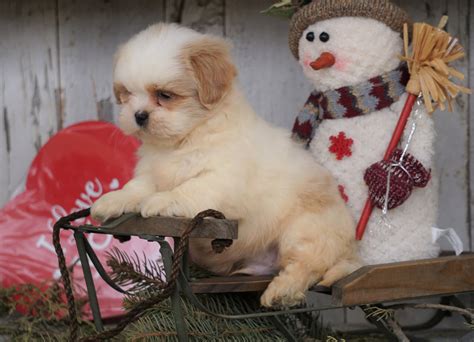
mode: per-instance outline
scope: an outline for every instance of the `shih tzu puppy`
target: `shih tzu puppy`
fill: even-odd
[[[190,244],[190,254],[195,263],[217,274],[226,275],[236,273],[269,273],[274,266],[279,272],[260,299],[263,306],[279,305],[290,306],[303,301],[305,291],[314,284],[330,285],[359,266],[355,255],[354,222],[339,193],[337,185],[329,172],[317,164],[308,153],[291,141],[289,133],[271,126],[256,115],[236,85],[236,69],[231,60],[228,45],[222,38],[201,34],[190,29],[173,24],[156,24],[137,34],[117,51],[114,73],[114,92],[122,108],[118,124],[124,132],[138,137],[142,142],[134,178],[121,189],[104,195],[92,207],[92,216],[101,220],[118,216],[128,212],[137,212],[146,217],[157,215],[191,217],[204,210],[211,208],[223,212],[227,218],[239,220],[239,238],[221,254],[214,254],[209,240],[193,239]],[[271,260],[266,265],[262,260]]]

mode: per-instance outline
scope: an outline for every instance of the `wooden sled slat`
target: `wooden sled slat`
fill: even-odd
[[[273,278],[273,276],[231,276],[229,277],[215,277],[195,280],[190,283],[193,293],[224,293],[247,292],[263,292],[267,287]],[[331,293],[331,289],[323,286],[315,286],[310,289],[310,291],[315,292],[329,294]]]
[[[412,261],[389,264],[367,266],[360,269],[335,284],[332,289],[333,303],[340,306],[350,306],[419,298],[423,297],[456,294],[474,291],[474,253],[460,256],[443,257],[432,259]]]
[[[151,236],[180,237],[188,226],[191,220],[186,218],[168,217],[157,217],[143,218],[139,215],[135,214],[127,214],[117,219],[108,221],[100,227],[94,227],[86,225],[77,227],[80,231],[87,232],[110,234],[118,236],[138,236],[142,237]],[[211,218],[206,218],[191,234],[191,238],[227,239],[234,240],[238,238],[238,222],[233,220],[222,220]]]
[[[264,291],[273,278],[272,276],[231,276],[229,277],[217,277],[194,280],[189,283],[193,292],[194,293],[215,293],[258,292]]]
[[[457,257],[453,256],[388,264],[367,266],[360,269],[333,285],[332,289],[319,286],[312,287],[309,291],[327,294],[332,294],[333,304],[342,307],[412,299],[430,296],[437,296],[470,292],[474,292],[474,254],[468,254]],[[247,292],[263,292],[271,281],[273,276],[233,276],[229,277],[217,277],[195,280],[190,282],[193,293],[224,293]]]

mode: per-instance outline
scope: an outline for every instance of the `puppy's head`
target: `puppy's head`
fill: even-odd
[[[122,105],[119,121],[119,125],[125,133],[134,135],[145,141],[180,141],[195,127],[213,115],[213,109],[221,103],[232,88],[236,72],[230,58],[228,45],[223,39],[198,33],[190,29],[173,24],[158,24],[150,27],[136,35],[118,50],[114,70],[114,92],[118,103]]]

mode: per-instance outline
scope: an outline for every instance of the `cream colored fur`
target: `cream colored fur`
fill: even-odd
[[[212,208],[223,212],[227,218],[239,220],[239,238],[221,254],[212,253],[210,240],[191,240],[191,256],[195,262],[212,271],[223,275],[258,269],[255,265],[261,263],[265,255],[275,254],[280,272],[262,296],[261,303],[267,307],[275,304],[292,305],[301,302],[308,287],[316,283],[329,285],[358,267],[354,251],[354,222],[338,192],[336,184],[329,172],[317,164],[311,155],[292,142],[288,132],[272,127],[256,115],[236,86],[234,68],[230,60],[226,43],[218,38],[201,35],[189,29],[173,25],[158,24],[140,33],[119,49],[115,70],[116,93],[123,105],[119,123],[124,131],[143,140],[134,178],[120,190],[105,195],[94,204],[92,211],[94,217],[101,219],[119,216],[125,212],[140,212],[145,217],[156,215],[192,217],[203,210]],[[168,87],[175,87],[171,99],[157,103],[150,90],[163,89],[171,92]],[[150,120],[145,128],[140,128],[134,121],[134,113],[143,110],[150,111]],[[202,69],[210,66],[208,78],[201,78]],[[211,90],[218,87],[218,95]]]
[[[399,34],[380,22],[366,18],[343,17],[319,22],[308,27],[300,41],[300,63],[305,74],[313,84],[314,88],[321,91],[358,84],[371,78],[395,69],[400,63],[399,57],[402,53],[402,40]],[[348,199],[348,204],[355,218],[359,219],[368,193],[368,189],[363,178],[365,170],[372,164],[382,159],[406,99],[404,95],[400,100],[388,108],[358,117],[323,121],[316,132],[311,148],[316,160],[330,170],[340,184],[344,186]],[[360,246],[361,257],[366,265],[434,257],[439,253],[439,246],[432,242],[431,229],[436,223],[438,206],[438,187],[436,174],[424,189],[415,188],[410,198],[401,206],[389,212],[387,218],[392,227],[381,222],[382,212],[375,208]],[[422,109],[413,140],[408,151],[428,169],[434,169],[434,143],[436,134],[432,117]],[[353,138],[352,157],[339,160],[328,150],[331,136],[336,136],[343,131],[348,138]],[[329,68],[316,71],[309,66],[310,61],[316,58],[323,52],[330,52],[335,56],[336,64]],[[410,132],[413,118],[413,114],[403,135],[403,147]],[[325,44],[317,38],[323,31],[329,34],[330,38]],[[305,37],[311,30],[316,38],[314,42],[307,41]]]

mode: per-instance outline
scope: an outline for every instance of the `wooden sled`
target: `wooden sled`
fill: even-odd
[[[206,313],[227,319],[237,319],[268,316],[276,317],[277,324],[279,315],[312,311],[320,311],[348,307],[359,307],[366,312],[368,321],[384,332],[390,340],[398,341],[393,330],[387,320],[371,317],[369,313],[384,307],[384,303],[405,301],[429,297],[441,297],[441,303],[462,307],[462,303],[457,299],[456,295],[474,291],[474,254],[466,254],[459,256],[444,256],[432,259],[367,266],[363,267],[338,282],[331,289],[317,286],[309,290],[331,296],[332,302],[329,306],[291,309],[276,311],[266,311],[236,316],[215,314],[202,305],[194,294],[200,294],[250,292],[263,292],[273,277],[267,276],[251,276],[217,277],[201,279],[190,279],[188,274],[187,253],[183,258],[178,288],[193,304]],[[86,282],[90,305],[97,330],[102,331],[103,325],[89,263],[89,259],[104,280],[116,290],[126,293],[110,279],[87,241],[85,234],[89,233],[113,235],[124,242],[133,236],[160,243],[165,271],[169,274],[174,253],[163,237],[173,237],[176,245],[190,223],[191,219],[158,217],[144,219],[134,214],[128,214],[97,227],[89,225],[75,226],[68,222],[62,222],[61,228],[73,230]],[[238,226],[236,221],[207,218],[191,232],[190,238],[207,238],[213,240],[213,245],[227,245],[238,237]],[[188,341],[186,328],[179,302],[179,294],[171,297],[173,312],[178,332],[178,341]],[[446,312],[440,310],[427,322],[416,326],[408,327],[409,330],[433,328],[446,316]],[[289,341],[297,341],[280,323],[281,331]]]

